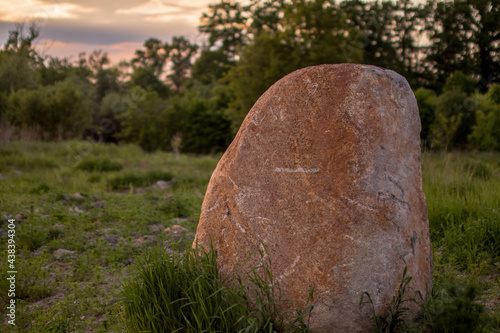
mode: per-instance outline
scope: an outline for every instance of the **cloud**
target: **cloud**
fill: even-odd
[[[148,2],[135,7],[130,8],[126,9],[119,9],[115,12],[118,14],[131,15],[156,15],[163,16],[167,15],[188,14],[198,13],[203,9],[207,7],[207,3],[200,4],[197,6],[182,4],[182,1],[173,3],[160,0],[149,0]]]
[[[172,37],[182,35],[194,42],[203,40],[197,30],[198,23],[202,12],[208,8],[208,3],[217,0],[181,0],[177,1],[143,0],[66,0],[59,2],[55,0],[0,0],[0,47],[7,39],[9,30],[13,30],[15,22],[27,22],[40,15],[46,15],[34,21],[41,27],[40,39],[45,41],[46,47],[45,53],[63,57],[72,56],[76,57],[82,51],[90,52],[95,49],[101,49],[112,52],[113,48],[134,45],[134,50],[126,51],[122,49],[124,59],[128,53],[132,55],[136,48],[141,48],[145,40],[152,37],[165,41],[170,41]]]
[[[37,0],[22,0],[10,1],[0,0],[0,20],[16,22],[30,20],[34,20],[43,21],[54,18],[75,18],[82,13],[90,13],[96,11],[96,8],[92,8],[84,6],[68,3],[64,3],[53,1],[50,3]]]

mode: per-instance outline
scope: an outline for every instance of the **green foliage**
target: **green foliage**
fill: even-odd
[[[172,73],[168,75],[168,79],[169,78],[175,91],[179,92],[186,77],[191,67],[191,61],[198,49],[198,45],[192,43],[188,40],[182,36],[174,36],[170,44],[168,44],[167,48],[169,52],[169,58],[172,65]]]
[[[479,107],[475,115],[476,120],[471,132],[468,136],[468,141],[471,147],[481,150],[493,150],[499,148],[500,140],[500,104],[495,104],[492,98],[494,98],[491,93],[487,95],[477,94],[473,96],[475,102]]]
[[[418,104],[421,122],[422,129],[420,135],[423,145],[427,146],[430,142],[431,127],[435,120],[436,101],[437,95],[431,90],[423,88],[420,88],[415,91],[415,96]]]
[[[130,84],[133,87],[139,87],[147,91],[156,92],[160,97],[164,98],[168,96],[170,91],[168,86],[163,82],[156,76],[154,75],[152,70],[148,68],[135,68],[133,72],[131,77]]]
[[[457,90],[463,92],[467,95],[472,95],[476,90],[476,81],[472,78],[466,75],[461,71],[457,70],[447,78],[443,90],[444,92]]]
[[[67,139],[79,137],[84,128],[91,123],[89,105],[86,97],[75,84],[70,81],[64,82],[59,82],[52,86],[48,86],[37,90],[31,90],[21,89],[11,94],[8,101],[7,119],[13,124],[20,127],[26,126],[31,127],[39,126],[40,130],[39,136],[43,139],[56,139],[58,138]]]
[[[34,41],[38,38],[40,31],[38,27],[34,24],[30,25],[28,34],[25,33],[24,24],[17,24],[14,30],[9,31],[9,37],[4,49],[0,51],[0,93],[8,93],[16,91],[20,89],[32,89],[36,88],[39,78],[38,74],[35,69],[37,65],[41,62],[39,57],[32,45]]]
[[[455,284],[449,285],[435,293],[425,308],[424,317],[428,326],[432,332],[440,333],[449,332],[465,333],[474,332],[484,332],[488,322],[488,316],[485,310],[485,306],[478,303],[479,287],[470,283],[464,286]]]
[[[194,80],[197,80],[204,84],[209,84],[222,78],[227,71],[230,65],[234,64],[228,57],[221,49],[214,51],[204,49],[194,63],[192,68],[191,75]]]
[[[45,329],[49,332],[59,333],[74,332],[79,331],[83,328],[81,314],[81,306],[78,301],[64,301],[57,305],[61,307],[60,312],[52,318]]]
[[[184,94],[175,97],[171,99],[171,104],[167,109],[165,113],[165,130],[166,140],[170,142],[175,135],[179,134],[181,138],[181,151],[188,153],[210,153],[224,151],[231,141],[230,124],[223,113],[216,108],[215,100],[202,99],[199,92],[192,90]]]
[[[431,44],[430,51],[426,60],[437,70],[437,79],[442,82],[455,71],[459,70],[466,74],[471,76],[475,74],[480,76],[479,86],[484,90],[493,81],[498,80],[499,70],[499,64],[494,58],[499,49],[495,40],[500,30],[500,4],[496,1],[459,0],[461,1],[442,1],[430,2],[428,6],[430,10],[430,19],[426,28],[429,32]],[[480,30],[474,27],[485,27]]]
[[[499,105],[500,103],[500,84],[492,84],[489,89],[487,94],[492,103]]]
[[[163,113],[167,105],[166,101],[160,98],[156,92],[152,91],[147,91],[142,88],[136,86],[131,89],[127,95],[128,107],[123,124],[123,131],[120,136],[127,142],[134,142],[140,145],[145,151],[153,151],[159,149],[165,149],[169,143],[164,133],[164,129],[166,125]]]
[[[457,89],[453,89],[444,92],[437,98],[436,103],[435,120],[431,127],[431,142],[434,148],[444,148],[448,151],[457,146],[465,145],[467,138],[471,131],[472,122],[477,106],[473,99],[466,94],[466,92]]]
[[[351,62],[360,62],[362,58],[362,52],[360,46],[360,35],[343,20],[343,12],[335,6],[333,2],[324,0],[306,1],[297,0],[285,3],[276,9],[283,17],[280,22],[281,28],[277,30],[269,29],[262,29],[254,33],[253,40],[240,49],[238,62],[228,72],[223,81],[227,83],[231,94],[235,98],[229,104],[226,110],[228,116],[231,120],[233,133],[237,130],[247,113],[259,97],[273,84],[284,76],[295,70],[308,66],[328,63]]]
[[[122,170],[123,166],[119,162],[113,161],[108,158],[104,158],[95,156],[86,156],[77,164],[76,168],[80,170],[88,171],[93,172],[103,172],[118,171]]]

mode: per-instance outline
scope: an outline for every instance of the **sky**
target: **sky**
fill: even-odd
[[[68,57],[72,60],[76,60],[80,51],[89,54],[94,50],[101,49],[108,54],[113,63],[117,64],[121,60],[130,60],[133,56],[135,50],[142,48],[144,41],[151,37],[155,37],[163,41],[168,41],[174,36],[182,35],[194,42],[201,42],[204,38],[196,31],[202,12],[207,11],[209,3],[217,3],[219,0],[0,0],[0,45],[3,46],[7,40],[9,30],[14,30],[16,23],[25,23],[26,29],[31,21],[35,21],[42,30],[36,46],[37,50],[43,54],[59,57]]]

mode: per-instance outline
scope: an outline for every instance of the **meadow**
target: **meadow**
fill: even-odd
[[[307,332],[300,319],[294,326],[270,325],[274,318],[273,308],[264,302],[270,298],[263,297],[261,312],[245,309],[238,292],[246,287],[240,284],[234,290],[212,289],[217,278],[212,255],[205,263],[193,253],[180,257],[174,253],[192,242],[207,184],[220,156],[191,156],[163,152],[145,153],[136,145],[106,145],[77,141],[60,143],[14,142],[0,145],[0,311],[6,332],[135,332],[147,326],[135,319],[133,311],[151,311],[142,315],[153,321],[163,316],[162,294],[139,295],[138,290],[147,286],[157,291],[162,281],[152,269],[155,263],[161,263],[160,272],[183,273],[176,277],[212,296],[224,292],[221,303],[209,305],[223,313],[218,320],[205,323],[198,317],[193,318],[202,325],[215,325],[219,331],[230,331],[231,320],[235,320],[243,331],[253,332],[278,330]],[[413,301],[403,292],[400,301],[396,295],[391,315],[375,319],[381,332],[500,332],[500,154],[464,152],[445,153],[425,152],[422,156],[423,183],[427,201],[433,251],[434,273],[434,287],[430,294],[430,301],[416,320],[409,320],[404,302]],[[7,252],[9,219],[15,219],[16,312],[15,327],[8,324],[9,281]],[[266,282],[255,277],[254,284],[262,287],[264,297],[275,290],[265,290]],[[238,305],[228,310],[220,306],[229,300]],[[172,307],[173,315],[180,309]]]

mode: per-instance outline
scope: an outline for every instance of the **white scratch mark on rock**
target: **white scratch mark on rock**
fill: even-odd
[[[351,266],[355,263],[353,262],[351,262],[349,263],[337,265],[333,267],[334,270],[337,269],[346,267]]]
[[[279,120],[278,119],[274,112],[272,107],[270,107],[270,111],[275,120]]]
[[[240,229],[242,233],[245,233],[246,231],[236,219],[230,214],[229,209],[226,209],[226,216],[228,216],[233,223],[235,223],[236,226]]]
[[[217,208],[219,205],[217,202],[215,205],[207,209],[206,212],[210,212]]]
[[[281,276],[280,274],[279,280],[281,280],[286,277],[287,277],[292,274],[295,270],[294,268],[298,263],[300,259],[300,255],[298,255],[294,260],[290,266],[290,267],[287,268]]]
[[[355,205],[363,209],[375,212],[376,210],[368,206],[362,204],[356,201],[344,196],[341,196],[341,198],[349,202],[350,203]]]
[[[279,110],[280,118],[280,120],[284,120],[283,111],[281,106],[278,106]]]
[[[277,172],[296,173],[315,173],[319,171],[321,169],[317,168],[301,168],[303,167],[293,169],[291,168],[278,168],[278,167],[273,171]]]
[[[235,183],[229,175],[228,178],[233,185],[240,191],[244,193],[246,193],[246,191]]]
[[[347,238],[353,241],[354,241],[354,238],[351,236],[346,234],[345,236],[344,234],[344,238]]]
[[[222,229],[223,237],[227,247],[229,247],[229,245],[226,239],[226,228],[224,228]]]

